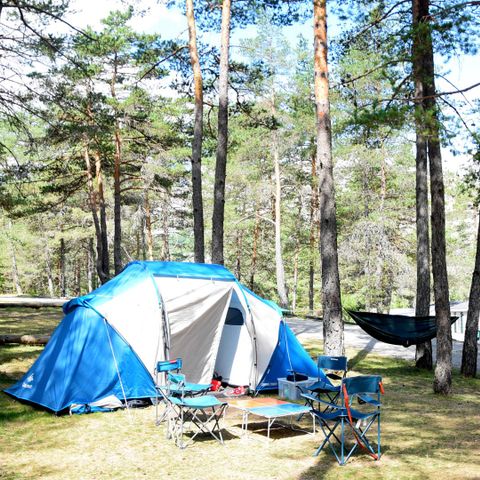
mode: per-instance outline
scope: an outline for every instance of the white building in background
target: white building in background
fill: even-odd
[[[458,317],[457,321],[452,326],[452,337],[454,340],[463,342],[465,333],[468,309],[468,301],[450,302],[451,315]],[[414,316],[416,311],[412,308],[400,308],[396,309],[391,309],[390,314]],[[430,305],[430,315],[435,316],[435,310],[434,305]],[[479,332],[480,330],[480,317],[479,319]]]

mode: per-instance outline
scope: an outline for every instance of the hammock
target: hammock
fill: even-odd
[[[437,329],[435,316],[428,316],[418,317],[412,316],[383,314],[368,312],[358,312],[347,310],[347,312],[354,321],[367,333],[378,340],[386,343],[408,347],[412,345],[422,343],[432,339],[436,336]],[[451,317],[452,324],[456,321],[458,317]]]

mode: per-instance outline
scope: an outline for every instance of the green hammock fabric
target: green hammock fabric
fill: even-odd
[[[436,335],[436,316],[415,317],[411,316],[382,314],[369,312],[359,312],[348,310],[346,311],[354,321],[367,333],[378,340],[389,344],[402,345],[406,347],[433,339]],[[452,325],[457,319],[457,317],[451,317]]]

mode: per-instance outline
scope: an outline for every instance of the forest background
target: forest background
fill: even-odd
[[[193,230],[191,188],[191,147],[193,131],[193,87],[186,37],[182,10],[143,2],[101,2],[80,12],[65,15],[68,8],[80,8],[80,4],[59,3],[53,16],[28,12],[28,25],[14,12],[2,11],[2,76],[0,130],[0,198],[2,230],[0,237],[0,293],[73,296],[87,293],[134,259],[193,261]],[[409,21],[409,2],[331,2],[330,71],[340,270],[343,306],[384,312],[393,307],[413,306],[415,295],[415,138],[413,114],[410,41],[406,26]],[[290,309],[318,313],[320,302],[319,220],[315,155],[315,104],[313,98],[313,53],[310,4],[296,23],[264,13],[239,19],[232,36],[228,157],[225,210],[225,263],[243,283],[262,296],[279,300],[275,248],[275,190],[278,171],[281,185],[281,219],[280,242]],[[477,217],[475,159],[478,154],[478,89],[456,92],[477,83],[470,73],[461,87],[447,70],[456,68],[459,57],[467,59],[468,71],[475,72],[476,34],[471,22],[461,22],[457,12],[456,18],[438,16],[435,26],[438,90],[455,92],[440,96],[443,148],[446,153],[447,257],[451,300],[464,300],[468,295],[475,254]],[[203,201],[208,262],[213,199],[218,97],[218,23],[206,6],[197,15],[204,86]],[[102,233],[104,251],[110,252],[107,264],[98,265],[97,231]],[[121,219],[121,242],[115,242],[115,220]],[[99,205],[95,220],[91,204]]]

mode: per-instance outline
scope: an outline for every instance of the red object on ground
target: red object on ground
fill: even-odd
[[[220,389],[221,385],[221,381],[217,380],[212,380],[211,383],[211,388],[210,386],[211,391],[218,391]]]

